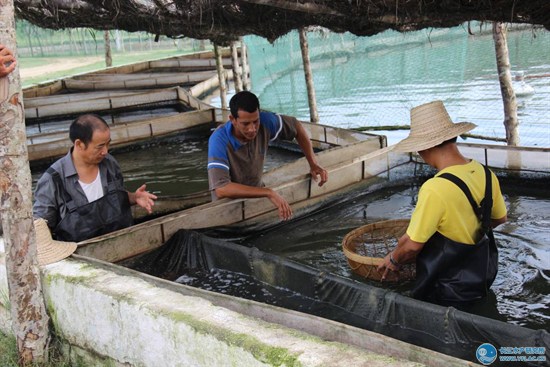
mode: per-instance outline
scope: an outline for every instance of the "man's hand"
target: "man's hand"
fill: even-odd
[[[288,220],[292,218],[292,210],[290,206],[286,200],[280,195],[276,192],[272,190],[270,190],[271,192],[268,196],[269,200],[278,208],[279,213],[279,217],[283,220]]]
[[[264,187],[255,187],[232,182],[229,183],[221,187],[215,189],[216,196],[220,199],[223,198],[230,198],[234,199],[241,198],[257,198],[264,197],[269,199],[277,208],[279,213],[279,217],[283,220],[289,220],[292,216],[292,210],[288,202],[279,194],[270,188]]]
[[[310,173],[314,181],[317,182],[319,186],[323,186],[324,183],[327,182],[328,178],[328,172],[320,166],[318,164],[314,164],[310,166]]]
[[[378,273],[382,274],[381,279],[383,282],[387,277],[387,276],[390,271],[397,272],[399,271],[400,267],[399,265],[395,265],[395,264],[391,262],[390,258],[392,255],[392,251],[385,256],[385,257],[382,264],[378,266],[377,271],[379,272]]]
[[[413,262],[424,246],[426,244],[417,242],[410,239],[409,235],[406,233],[399,238],[397,246],[394,250],[385,256],[382,264],[378,266],[377,270],[381,275],[381,281],[385,280],[390,271],[397,272],[399,271],[401,265]]]
[[[138,188],[134,193],[129,193],[130,201],[131,205],[136,204],[143,208],[150,214],[152,213],[152,207],[154,206],[154,202],[157,198],[157,196],[146,191],[146,185],[144,184]]]
[[[12,52],[8,48],[3,45],[0,44],[0,78],[6,76],[14,70],[16,66],[16,60]]]

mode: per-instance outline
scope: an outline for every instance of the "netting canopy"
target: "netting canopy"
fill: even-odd
[[[79,27],[87,27],[97,29],[117,29],[129,31],[143,31],[171,37],[186,37],[198,39],[208,39],[223,44],[249,34],[259,35],[272,41],[294,29],[310,26],[321,26],[336,32],[349,32],[361,36],[369,36],[391,28],[402,32],[432,27],[451,27],[470,21],[495,21],[541,25],[550,30],[550,3],[546,0],[400,0],[393,1],[377,0],[338,1],[330,0],[239,0],[235,1],[227,0],[120,0],[114,1],[80,0],[75,1],[59,0],[14,0],[17,15],[41,27],[56,29]]]

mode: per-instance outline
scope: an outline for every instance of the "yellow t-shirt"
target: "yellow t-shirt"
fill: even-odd
[[[463,191],[455,183],[443,178],[437,178],[440,174],[447,172],[459,177],[469,188],[475,201],[479,204],[485,194],[485,174],[483,165],[473,160],[467,164],[451,166],[440,171],[434,178],[430,179],[423,184],[419,192],[417,204],[411,218],[407,233],[413,241],[425,244],[436,231],[448,238],[455,241],[467,244],[475,244],[479,238],[475,238],[480,229],[481,225]],[[491,219],[499,219],[505,216],[507,212],[497,177],[491,171],[492,179],[492,186],[493,206],[491,214]]]

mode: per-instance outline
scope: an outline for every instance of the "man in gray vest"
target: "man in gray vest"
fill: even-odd
[[[117,162],[108,152],[110,141],[110,130],[106,122],[99,115],[87,114],[79,117],[71,124],[69,133],[73,146],[65,156],[57,161],[42,175],[36,186],[33,213],[35,217],[45,219],[55,239],[65,241],[81,241],[130,226],[133,222],[130,206],[136,204],[151,212],[156,196],[146,191],[144,184],[134,192],[128,192],[124,189],[122,173]]]

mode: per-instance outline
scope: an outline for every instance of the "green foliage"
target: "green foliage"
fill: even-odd
[[[9,312],[11,309],[11,303],[9,297],[8,291],[3,289],[0,289],[0,306],[2,306]]]
[[[6,335],[0,331],[0,367],[19,367],[18,362],[18,356],[15,336],[10,335]],[[54,342],[49,351],[50,360],[42,364],[36,364],[36,366],[45,367],[69,367],[73,366],[80,367],[86,367],[86,364],[77,361],[77,363],[72,362],[67,358],[60,354],[58,345]]]
[[[0,332],[0,366],[5,367],[18,367],[17,361],[18,357],[17,354],[16,341],[14,336],[9,336],[4,334]]]

